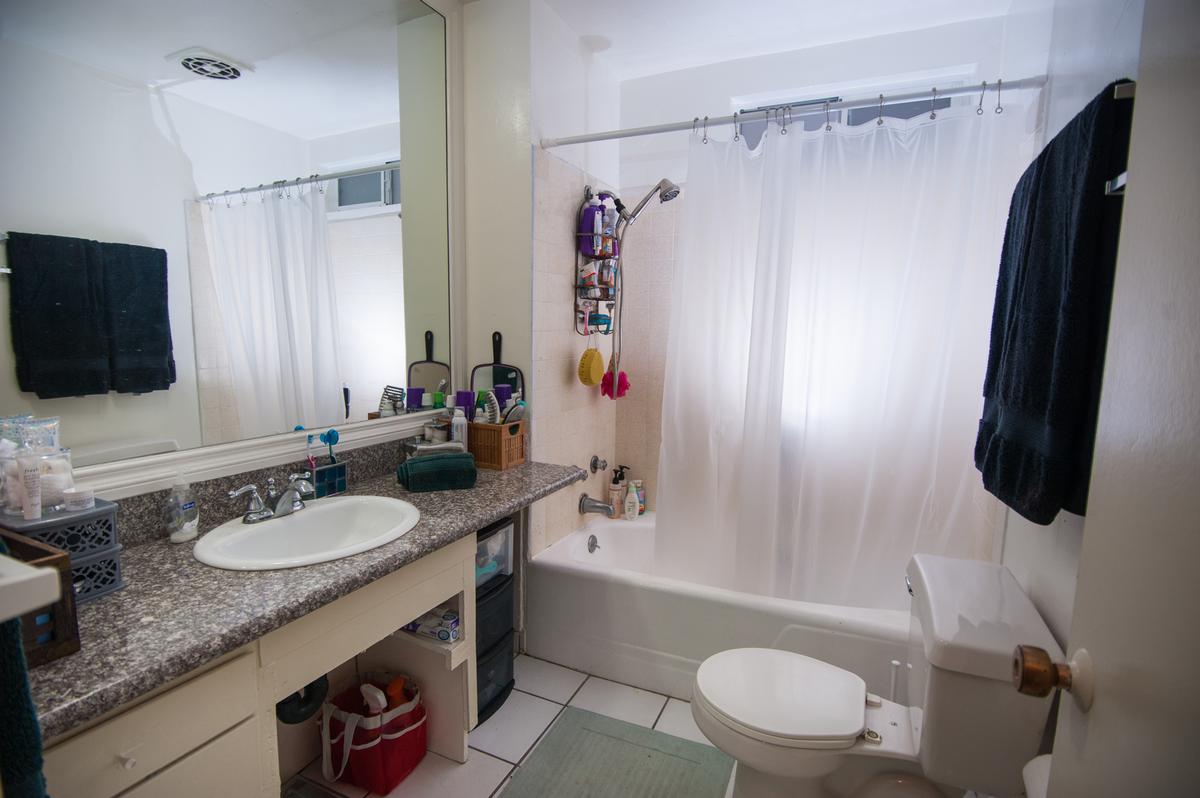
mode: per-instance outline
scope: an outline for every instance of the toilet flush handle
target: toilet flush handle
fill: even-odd
[[[1018,645],[1013,653],[1012,676],[1014,687],[1023,694],[1045,698],[1056,688],[1070,692],[1082,712],[1090,710],[1094,692],[1094,677],[1091,659],[1086,649],[1078,649],[1068,663],[1055,663],[1045,649],[1036,646]]]

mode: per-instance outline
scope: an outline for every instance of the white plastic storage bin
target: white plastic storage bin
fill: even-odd
[[[481,586],[493,578],[502,575],[510,575],[513,571],[513,536],[515,528],[513,519],[509,517],[494,523],[479,531],[477,537],[476,568],[476,587]]]

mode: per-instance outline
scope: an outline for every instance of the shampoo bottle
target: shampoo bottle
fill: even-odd
[[[639,503],[636,491],[632,488],[627,491],[624,504],[624,516],[625,520],[632,521],[637,519],[639,514]]]
[[[623,513],[624,501],[624,473],[625,467],[619,466],[613,469],[613,477],[610,484],[609,491],[609,502],[613,508],[615,514],[619,514]]]
[[[468,444],[468,425],[466,417],[461,407],[455,407],[451,424],[451,440],[459,442],[466,448]]]

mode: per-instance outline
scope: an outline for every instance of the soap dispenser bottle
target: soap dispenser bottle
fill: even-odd
[[[189,484],[183,480],[182,475],[178,474],[165,506],[165,527],[171,543],[181,543],[196,539],[198,532],[199,510]]]
[[[613,508],[615,514],[621,514],[623,511],[625,474],[626,466],[619,466],[613,469],[613,477],[609,489],[609,502]]]

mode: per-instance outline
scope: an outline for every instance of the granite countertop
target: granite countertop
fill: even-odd
[[[55,737],[366,585],[529,504],[586,477],[578,467],[530,463],[504,471],[480,470],[475,489],[410,494],[390,475],[365,481],[351,488],[350,494],[391,496],[409,501],[421,510],[420,522],[400,539],[375,549],[337,561],[284,570],[240,572],[208,567],[192,558],[193,543],[174,545],[163,540],[129,548],[122,555],[122,574],[128,586],[122,590],[79,606],[78,618],[82,647],[79,652],[31,670],[30,681],[45,739]]]

